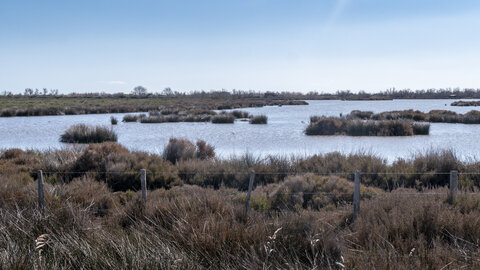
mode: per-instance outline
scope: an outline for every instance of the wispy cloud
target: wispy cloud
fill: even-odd
[[[324,28],[326,30],[327,30],[334,24],[337,19],[343,12],[347,6],[349,4],[350,0],[336,0],[335,6],[334,7],[328,17],[325,23]]]
[[[124,81],[101,81],[100,83],[104,84],[113,85],[125,85],[128,83]]]

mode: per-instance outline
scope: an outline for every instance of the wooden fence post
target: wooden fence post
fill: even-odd
[[[37,179],[38,185],[38,206],[40,211],[43,212],[44,208],[44,187],[43,178],[43,174],[42,170],[39,170],[38,173],[38,181]]]
[[[458,184],[458,171],[452,170],[450,173],[450,180],[449,193],[448,200],[450,204],[452,204],[457,200]]]
[[[248,189],[246,205],[246,213],[247,217],[250,211],[251,192],[252,191],[255,177],[255,173],[253,170],[250,175],[250,177]]]
[[[357,171],[355,171],[354,178],[354,185],[353,204],[353,220],[355,220],[358,216],[360,208],[360,173]]]
[[[141,182],[142,196],[142,200],[145,204],[146,203],[147,195],[146,178],[146,171],[145,169],[141,169]]]

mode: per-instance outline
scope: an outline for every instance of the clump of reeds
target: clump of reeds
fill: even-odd
[[[160,114],[158,115],[152,115],[148,117],[144,117],[140,119],[140,123],[159,123],[180,122],[208,122],[210,121],[212,117],[211,116],[207,114],[203,115],[195,115],[191,114],[187,115],[175,115],[177,114],[169,115],[164,115]]]
[[[236,118],[249,118],[250,116],[251,115],[247,112],[245,111],[235,110],[230,113]]]
[[[258,115],[256,116],[252,116],[254,117],[250,118],[249,123],[252,124],[267,124],[268,119],[266,115]]]
[[[335,117],[311,117],[311,120],[305,131],[306,135],[337,135],[360,136],[401,136],[424,135],[428,135],[429,129],[429,124],[418,124],[406,121],[398,120],[379,120],[381,121],[365,120],[367,121]]]
[[[182,122],[184,118],[178,115],[165,115],[167,116],[161,115],[155,115],[157,116],[153,116],[145,117],[140,119],[140,123],[157,123],[176,122]]]
[[[351,117],[363,119],[370,119],[371,117],[374,113],[371,111],[363,111],[355,110],[350,113],[350,115]]]
[[[113,116],[111,116],[110,120],[112,125],[117,125],[118,123],[118,119]]]
[[[110,128],[102,126],[88,126],[84,124],[79,124],[72,126],[65,131],[60,137],[60,141],[66,143],[99,143],[103,142],[110,141],[116,142],[118,138],[116,133]]]
[[[416,135],[429,135],[430,128],[430,124],[420,123],[414,123],[412,124],[413,132]]]
[[[230,114],[224,113],[225,114],[220,114],[216,115],[211,118],[211,122],[215,124],[222,124],[226,123],[230,124],[235,122],[235,118],[234,116]]]
[[[131,114],[126,114],[128,115],[124,115],[123,120],[123,122],[138,122],[136,121],[141,120],[147,116],[144,114],[137,114],[139,115]]]

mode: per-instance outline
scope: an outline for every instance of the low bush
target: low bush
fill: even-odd
[[[234,123],[235,119],[235,118],[233,115],[229,114],[219,114],[217,115],[216,115],[211,118],[211,122],[215,124],[229,124]]]
[[[198,140],[196,143],[196,157],[200,159],[211,159],[215,157],[215,153],[214,148],[213,146],[209,145],[204,141],[202,140]]]
[[[194,144],[189,141],[185,139],[181,139],[171,138],[168,143],[164,150],[163,155],[164,158],[174,164],[180,160],[185,160],[194,158],[196,149]]]
[[[249,123],[252,124],[267,124],[268,119],[266,115],[259,115],[257,116],[252,116],[254,117],[250,118]]]
[[[111,116],[110,120],[112,125],[117,125],[118,123],[118,119],[113,116]]]
[[[139,173],[141,169],[147,169],[147,183],[149,188],[170,188],[176,185],[181,185],[182,183],[179,178],[173,165],[158,155],[153,155],[142,152],[132,152],[118,144],[114,143],[105,143],[101,144],[95,144],[89,145],[75,161],[71,166],[71,170],[79,173],[63,175],[63,182],[70,181],[74,178],[86,175],[93,177],[98,181],[105,182],[113,191],[119,191],[131,189],[136,190],[140,189],[140,178]]]
[[[66,143],[98,143],[110,141],[116,142],[118,138],[117,139],[117,134],[113,130],[113,129],[101,126],[88,126],[83,124],[79,124],[70,127],[60,136],[60,141]]]
[[[235,110],[230,113],[236,118],[249,118],[250,116],[251,115],[247,112],[245,111]]]
[[[133,114],[126,114],[128,115],[124,115],[123,120],[123,122],[137,122],[137,121],[142,119],[146,117],[146,115],[144,114],[135,115]]]
[[[191,142],[185,139],[181,139],[171,138],[168,143],[164,150],[163,155],[164,158],[174,164],[180,161],[196,158],[201,159],[210,159],[215,157],[215,153],[213,147],[202,140],[197,140],[196,146]]]

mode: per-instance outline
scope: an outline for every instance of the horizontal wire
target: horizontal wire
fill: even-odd
[[[185,172],[179,171],[175,172],[153,171],[148,171],[147,169],[146,174],[170,175],[171,174],[176,175],[189,174],[216,175],[241,174],[250,175],[252,172],[223,172],[219,171],[215,172],[197,172],[199,171]],[[42,173],[49,174],[92,174],[96,173],[103,174],[140,174],[140,171],[63,171],[42,171]],[[257,175],[295,175],[308,174],[329,176],[330,175],[354,175],[356,172],[335,172],[327,173],[305,172],[253,172]],[[357,172],[361,175],[450,175],[450,172],[417,172],[419,173],[411,172]],[[458,172],[457,175],[480,175],[480,172]]]

